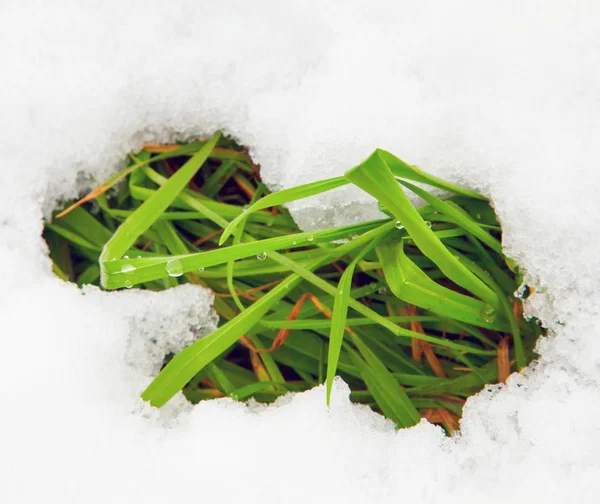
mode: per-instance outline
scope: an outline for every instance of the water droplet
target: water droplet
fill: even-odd
[[[379,295],[386,295],[388,294],[388,290],[387,287],[383,287],[379,288],[378,291],[377,291]]]
[[[338,292],[339,295],[342,295],[344,291],[343,289],[339,289]]]
[[[130,256],[127,255],[123,256],[123,259],[129,259],[129,257]]]
[[[490,323],[494,322],[494,321],[496,317],[496,310],[491,305],[487,305],[482,309],[481,316],[482,318],[485,322]]]
[[[133,282],[130,280],[125,280],[124,285],[125,287],[129,289],[133,287]]]
[[[352,240],[356,240],[359,236],[355,233],[353,233],[349,235],[349,239]]]
[[[482,214],[478,213],[477,212],[476,217],[478,220],[481,220],[481,215]]]
[[[400,230],[403,229],[404,229],[404,227],[399,220],[395,222],[395,227]]]
[[[127,265],[123,265],[121,269],[121,273],[123,273],[128,276],[129,276],[133,275],[136,269],[135,266],[130,265],[126,264]]]
[[[267,254],[266,252],[262,252],[257,255],[257,259],[261,260],[265,260],[267,258]]]
[[[310,242],[314,241],[314,237],[315,236],[311,235],[307,237],[307,240]]]
[[[431,222],[427,220],[426,222],[425,220],[425,224],[430,228],[432,228],[432,224]]]
[[[140,259],[143,257],[140,255],[139,255],[135,258]]]
[[[183,273],[183,266],[180,260],[178,259],[172,259],[167,263],[165,268],[170,277],[178,277],[182,275]]]
[[[206,269],[204,267],[200,267],[202,268],[198,268],[200,269],[197,271],[202,272]]]
[[[297,241],[293,241],[292,244],[292,245],[296,245],[297,243]]]

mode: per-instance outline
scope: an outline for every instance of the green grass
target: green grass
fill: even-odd
[[[56,275],[65,280],[113,289],[134,287],[159,291],[187,282],[213,290],[220,324],[216,331],[165,360],[166,366],[142,394],[143,399],[160,408],[181,390],[192,403],[224,396],[270,402],[289,391],[303,391],[325,382],[329,405],[332,381],[337,374],[351,386],[351,400],[369,405],[402,427],[414,425],[422,417],[443,425],[449,433],[456,428],[465,399],[489,383],[504,381],[510,372],[520,370],[535,357],[533,348],[542,331],[536,322],[523,319],[521,301],[512,296],[523,280],[513,262],[502,254],[500,226],[488,202],[481,195],[444,181],[380,149],[342,176],[269,194],[245,150],[218,133],[210,139],[179,146],[147,146],[142,152],[130,155],[128,167],[47,223],[44,231]],[[352,183],[375,197],[387,218],[312,232],[302,232],[282,205]],[[424,206],[414,207],[404,191],[411,191],[424,200]],[[441,200],[422,187],[426,185],[444,190],[448,196]]]

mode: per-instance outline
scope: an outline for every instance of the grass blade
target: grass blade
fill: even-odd
[[[386,235],[382,234],[370,242],[348,266],[342,275],[340,279],[334,300],[334,304],[332,313],[326,376],[326,403],[329,407],[332,387],[342,347],[344,333],[346,329],[346,322],[347,314],[352,288],[352,279],[357,263],[381,241]]]
[[[395,296],[404,301],[449,318],[455,319],[478,326],[500,331],[508,330],[508,325],[505,319],[499,319],[491,322],[483,317],[489,305],[477,299],[465,295],[440,285],[432,280],[405,255],[401,241],[386,240],[376,248],[377,253],[388,285]]]
[[[170,204],[187,185],[193,176],[206,160],[219,139],[221,133],[217,133],[179,170],[149,199],[136,209],[122,225],[106,244],[101,256],[101,263],[103,283],[105,278],[105,273],[102,267],[108,261],[119,258],[135,243],[139,236],[143,233],[158,219],[159,215],[167,209]]]
[[[386,416],[391,419],[400,427],[410,427],[420,422],[420,416],[417,410],[406,393],[393,376],[366,345],[356,335],[352,335],[352,340],[365,360],[366,364],[350,349],[349,351],[369,388],[372,392],[376,401]]]
[[[499,307],[499,300],[494,292],[455,258],[435,235],[421,217],[395,179],[392,173],[377,151],[360,165],[346,172],[345,176],[348,180],[378,199],[404,226],[421,251],[434,262],[446,276],[456,283],[487,302],[494,307]]]
[[[344,185],[348,183],[343,176],[302,185],[292,188],[282,190],[264,197],[249,207],[245,213],[235,218],[227,227],[221,237],[219,244],[223,244],[239,224],[241,220],[251,213],[259,210],[287,203],[325,192]]]
[[[466,212],[459,210],[451,205],[446,203],[430,193],[416,186],[405,181],[400,181],[400,183],[429,203],[436,210],[452,218],[464,229],[478,238],[495,251],[500,254],[502,253],[502,246],[499,242],[482,228],[477,222],[470,218]]]
[[[426,184],[446,191],[481,200],[485,200],[486,198],[473,191],[464,188],[441,179],[425,172],[416,166],[407,164],[389,152],[378,148],[375,152],[387,165],[395,177],[407,179]]]

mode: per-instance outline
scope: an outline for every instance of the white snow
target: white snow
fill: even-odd
[[[221,502],[441,502],[574,502],[595,497],[600,490],[600,292],[598,147],[600,135],[600,7],[597,1],[316,2],[234,1],[25,2],[5,0],[0,7],[0,161],[0,333],[2,337],[0,436],[0,502],[180,502],[217,500]],[[221,127],[249,147],[273,189],[340,174],[380,146],[438,175],[489,194],[504,227],[504,248],[528,271],[528,282],[539,288],[527,304],[528,313],[542,318],[551,335],[539,343],[540,361],[502,387],[494,386],[468,401],[459,438],[449,439],[428,423],[395,433],[388,422],[347,400],[348,388],[337,383],[331,411],[325,410],[322,388],[284,399],[270,407],[213,400],[192,409],[179,397],[158,414],[137,398],[156,370],[159,349],[177,348],[214,327],[209,295],[190,286],[159,294],[132,292],[104,293],[63,283],[52,275],[41,233],[43,219],[58,201],[115,172],[126,153],[146,142],[206,136]],[[372,216],[377,211],[369,198],[356,191],[340,190],[293,207],[298,220],[306,229]]]

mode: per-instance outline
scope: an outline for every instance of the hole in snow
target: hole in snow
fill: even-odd
[[[198,169],[189,167],[198,160],[206,141],[180,145],[146,145],[143,151],[131,155],[121,179],[107,182],[95,197],[62,216],[57,210],[43,230],[56,276],[78,284],[160,291],[183,284],[194,284],[212,291],[221,328],[243,313],[250,319],[248,308],[265,305],[279,291],[275,300],[234,338],[238,343],[223,345],[222,353],[208,362],[182,389],[191,403],[228,396],[242,400],[251,398],[267,403],[290,391],[303,391],[324,382],[327,372],[330,330],[340,322],[331,319],[336,296],[342,296],[341,275],[369,242],[360,238],[383,223],[378,222],[303,234],[284,207],[249,208],[268,192],[246,150],[231,139],[222,136]],[[522,299],[512,296],[517,290],[525,298],[532,290],[525,286],[517,266],[500,253],[501,229],[489,202],[464,195],[453,195],[445,207],[427,206],[419,208],[427,240],[442,244],[446,252],[443,261],[422,254],[418,241],[396,217],[390,217],[385,239],[358,260],[349,289],[351,302],[344,325],[344,340],[336,371],[351,387],[351,400],[369,405],[401,425],[412,425],[422,416],[451,432],[457,429],[464,401],[488,384],[500,382],[535,358],[534,345],[543,331],[535,320],[527,321],[522,317]],[[448,261],[489,294],[483,302],[448,272]],[[308,280],[290,284],[290,259],[298,267],[312,269],[329,290]],[[181,348],[148,338],[144,352],[162,351],[165,368]],[[219,241],[226,225],[240,215],[246,216],[228,241],[220,251]],[[362,244],[337,255],[336,248],[353,243]],[[205,335],[194,331],[188,344]],[[174,188],[175,179],[181,179],[183,190]],[[69,208],[75,201],[64,201],[59,208]],[[256,246],[254,241],[271,240]]]

